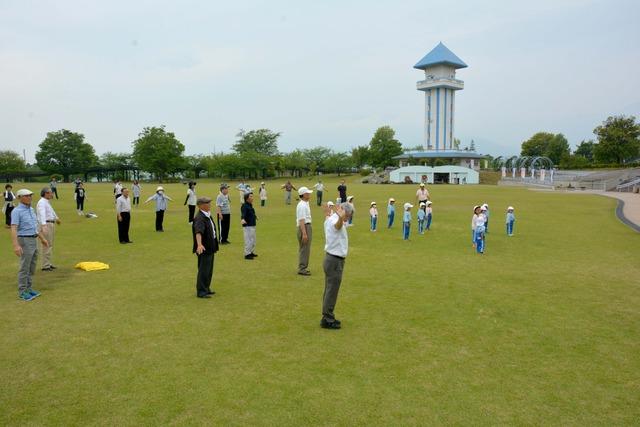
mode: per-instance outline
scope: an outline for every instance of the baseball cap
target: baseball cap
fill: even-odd
[[[33,193],[33,192],[27,189],[21,189],[17,191],[16,196],[18,197],[32,195]]]
[[[158,186],[156,189],[156,193],[158,191],[164,191],[164,188],[162,186]]]
[[[304,194],[310,194],[314,191],[309,189],[308,188],[303,186],[298,189],[298,193],[301,197]]]
[[[371,206],[376,205],[376,202],[374,201],[373,200],[370,204]]]
[[[395,199],[394,198],[390,198],[389,201],[390,202],[395,202]]]
[[[328,201],[327,204],[328,208],[329,207],[335,206],[334,202],[330,201]]]
[[[509,210],[513,210],[515,209],[511,206],[510,206],[506,209]]]
[[[426,204],[426,205],[430,205],[433,203],[431,201],[427,201]]]
[[[420,204],[420,207],[425,206],[426,206],[426,203],[424,202],[420,202],[419,206]]]
[[[411,208],[413,207],[413,205],[409,203],[405,203],[404,205],[404,209]]]

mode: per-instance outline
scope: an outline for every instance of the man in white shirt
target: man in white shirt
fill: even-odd
[[[326,218],[324,223],[325,239],[325,249],[326,255],[323,263],[323,267],[325,274],[325,286],[323,299],[321,327],[327,329],[341,329],[341,322],[335,318],[334,311],[340,286],[341,284],[345,261],[348,251],[348,237],[346,225],[352,213],[352,205],[345,203],[335,206],[335,211],[331,212],[331,207],[326,208]]]
[[[419,188],[416,192],[416,198],[418,202],[418,206],[420,206],[420,203],[425,203],[430,200],[430,196],[429,191],[425,188],[425,184],[424,183],[420,183]]]
[[[314,187],[316,191],[317,206],[321,206],[322,204],[323,195],[324,189],[324,185],[321,180],[317,180],[319,181],[314,185]]]
[[[48,245],[41,247],[42,255],[42,271],[51,271],[57,268],[51,263],[51,261],[53,250],[56,224],[60,224],[60,220],[49,202],[53,197],[53,192],[50,187],[46,187],[41,190],[41,199],[38,201],[36,210],[37,214],[38,223],[40,227],[41,234],[48,243]]]
[[[307,276],[312,275],[308,269],[312,237],[311,214],[309,203],[310,195],[313,191],[305,187],[299,187],[298,192],[300,199],[296,209],[296,214],[297,236],[299,244],[299,255],[298,274],[300,275]]]
[[[121,244],[133,243],[129,237],[130,220],[131,202],[129,196],[129,191],[127,188],[123,188],[120,196],[116,201],[117,220],[119,240]]]
[[[116,201],[119,197],[121,197],[123,188],[124,188],[120,181],[121,180],[115,180],[114,187],[114,193]]]

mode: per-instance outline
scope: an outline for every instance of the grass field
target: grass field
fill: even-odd
[[[54,261],[58,271],[36,273],[34,285],[43,295],[28,304],[17,299],[16,280],[18,258],[13,255],[7,229],[1,241],[0,287],[0,425],[414,425],[437,424],[480,425],[638,425],[640,418],[640,236],[614,217],[615,201],[604,197],[546,192],[491,186],[431,186],[434,214],[433,231],[417,236],[415,220],[410,241],[403,241],[398,221],[392,230],[384,229],[386,199],[394,196],[399,203],[414,200],[415,186],[357,184],[357,177],[348,177],[349,193],[356,196],[355,226],[349,229],[350,247],[336,313],[344,329],[330,332],[319,327],[323,278],[321,266],[324,241],[321,210],[313,205],[314,232],[310,278],[296,275],[295,205],[285,207],[278,182],[268,181],[269,200],[266,209],[258,207],[257,260],[243,260],[238,195],[233,191],[232,243],[217,253],[213,287],[218,293],[210,300],[195,299],[196,260],[191,253],[191,233],[183,203],[187,189],[178,183],[164,186],[174,199],[165,218],[165,233],[155,233],[153,205],[133,209],[130,245],[119,245],[110,184],[88,184],[86,210],[99,214],[97,220],[76,216],[70,184],[60,186],[61,199],[52,203],[64,223],[57,230]],[[471,247],[470,222],[473,204],[488,202],[492,213],[485,256],[476,255]],[[368,204],[377,200],[382,216],[379,233],[368,232]],[[107,271],[88,273],[72,268],[78,261],[104,261],[112,267]],[[510,204],[516,207],[515,237],[507,238],[504,231],[504,209]],[[215,196],[218,182],[200,182],[197,194]],[[335,200],[337,178],[330,178],[328,194]],[[152,193],[155,183],[143,186],[143,200]],[[314,184],[305,178],[294,185]]]

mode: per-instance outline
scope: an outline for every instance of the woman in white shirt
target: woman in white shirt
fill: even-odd
[[[195,214],[195,210],[197,203],[197,197],[195,191],[196,182],[190,181],[188,184],[189,187],[187,191],[187,195],[185,200],[184,205],[188,205],[188,211],[189,209],[188,217],[188,221],[191,225]]]

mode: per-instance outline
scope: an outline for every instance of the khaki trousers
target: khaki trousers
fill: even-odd
[[[41,247],[42,257],[42,268],[48,268],[52,265],[51,261],[53,253],[53,249],[55,237],[55,223],[47,223],[45,227],[42,228],[42,234],[49,244],[48,247],[43,247],[41,243],[39,243]]]
[[[302,238],[302,232],[299,226],[297,228],[297,236],[299,244],[299,259],[298,272],[304,272],[308,271],[308,267],[309,263],[310,253],[312,238],[312,228],[310,222],[309,224],[305,224],[306,232],[308,239],[306,243],[303,243]]]

